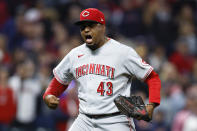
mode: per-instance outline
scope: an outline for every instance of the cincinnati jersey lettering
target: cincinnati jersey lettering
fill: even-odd
[[[111,67],[107,65],[98,64],[90,63],[92,64],[88,64],[80,66],[75,69],[76,75],[76,79],[77,79],[82,76],[90,74],[101,75],[101,76],[105,76],[111,79],[114,79],[114,76],[115,68]]]

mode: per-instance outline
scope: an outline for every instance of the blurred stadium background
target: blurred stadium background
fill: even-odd
[[[107,23],[107,34],[108,36],[136,49],[142,58],[153,66],[155,70],[160,76],[162,84],[161,96],[162,96],[161,104],[154,113],[154,118],[152,123],[148,123],[141,121],[135,121],[137,131],[197,131],[197,36],[197,2],[193,0],[99,0],[0,0],[0,131],[67,131],[70,126],[77,115],[78,107],[76,88],[77,84],[73,80],[66,92],[60,96],[61,100],[60,105],[57,110],[51,110],[47,108],[42,99],[42,95],[53,75],[52,70],[69,51],[82,43],[80,36],[79,28],[72,24],[79,19],[79,15],[82,9],[92,7],[98,8],[104,12]],[[147,100],[148,95],[147,86],[138,80],[134,80],[131,91],[142,96]]]

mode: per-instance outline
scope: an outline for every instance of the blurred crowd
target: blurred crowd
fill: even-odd
[[[161,104],[155,111],[152,123],[147,123],[143,121],[135,121],[137,131],[197,131],[197,33],[197,2],[194,0],[99,0],[18,0],[0,0],[0,131],[66,131],[72,123],[78,113],[77,86],[76,82],[72,81],[67,91],[60,96],[60,106],[55,110],[51,110],[47,108],[42,99],[42,95],[53,75],[52,70],[71,49],[83,43],[81,39],[79,28],[72,24],[79,19],[79,15],[82,9],[92,7],[97,8],[103,11],[106,18],[107,36],[117,40],[136,49],[136,50],[143,59],[154,67],[155,71],[159,74],[162,84],[161,95],[162,97]],[[148,98],[148,86],[139,80],[133,80],[131,91],[142,96],[146,101]]]

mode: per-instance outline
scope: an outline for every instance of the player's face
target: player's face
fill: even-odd
[[[84,23],[80,25],[80,27],[81,35],[83,39],[87,46],[91,48],[92,49],[96,49],[103,45],[104,44],[105,36],[105,26],[101,24],[93,22],[84,22]]]

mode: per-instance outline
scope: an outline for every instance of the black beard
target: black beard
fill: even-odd
[[[92,50],[96,50],[98,48],[97,44],[93,44],[93,45],[86,44],[86,46]]]

